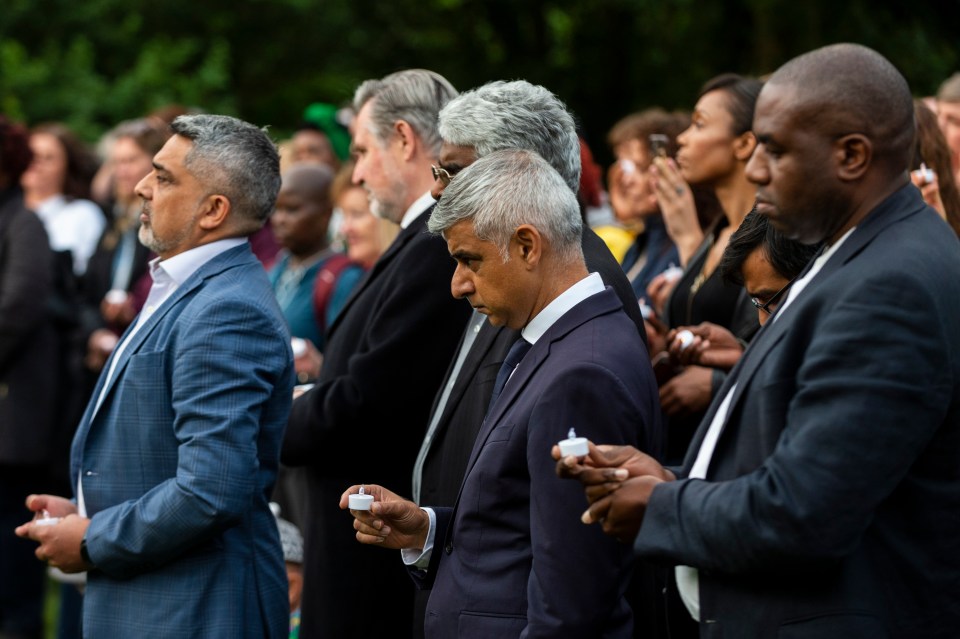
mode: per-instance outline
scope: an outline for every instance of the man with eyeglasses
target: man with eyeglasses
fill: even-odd
[[[827,46],[791,60],[772,75],[758,98],[753,126],[758,144],[745,172],[758,186],[758,211],[788,237],[808,244],[824,242],[825,249],[793,284],[772,320],[761,329],[709,409],[681,467],[667,470],[635,450],[594,448],[586,465],[569,456],[558,463],[558,472],[585,482],[591,505],[583,521],[601,521],[604,531],[632,544],[637,555],[676,564],[678,590],[703,637],[737,638],[787,636],[810,639],[956,637],[960,622],[960,352],[960,247],[954,234],[909,181],[916,132],[911,90],[899,71],[878,53],[857,44]]]
[[[328,330],[324,362],[315,387],[294,401],[281,459],[290,466],[306,466],[308,471],[305,528],[305,551],[301,638],[404,636],[412,626],[412,586],[404,568],[360,547],[347,527],[334,524],[344,519],[337,506],[341,492],[356,479],[402,485],[408,481],[434,396],[471,310],[468,304],[451,296],[450,282],[455,266],[442,239],[425,231],[432,206],[430,166],[436,163],[440,146],[436,114],[457,92],[441,75],[415,68],[361,83],[353,97],[357,113],[351,150],[357,159],[352,180],[367,190],[374,213],[401,226],[400,233],[355,290]]]
[[[730,239],[721,259],[719,267],[722,278],[728,283],[745,288],[758,312],[758,321],[762,326],[774,315],[792,285],[819,250],[820,244],[807,245],[788,238],[770,224],[768,218],[755,212],[750,212]],[[705,321],[697,326],[683,327],[672,330],[667,337],[671,357],[680,364],[709,366],[729,370],[735,366],[747,345],[725,328]],[[681,334],[687,330],[693,337],[684,339]]]

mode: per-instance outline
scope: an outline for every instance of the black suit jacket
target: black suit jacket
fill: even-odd
[[[860,224],[801,293],[761,330],[715,399],[690,447],[680,476],[688,474],[718,405],[736,383],[730,410],[707,472],[707,481],[686,479],[659,485],[653,492],[635,547],[641,556],[697,567],[700,573],[701,637],[898,637],[955,637],[960,627],[960,282],[960,244],[910,184],[884,201]]]
[[[451,297],[450,284],[455,265],[442,238],[426,232],[429,209],[404,229],[359,285],[331,327],[322,372],[315,388],[294,402],[281,459],[287,464],[308,466],[303,606],[301,637],[402,636],[412,625],[412,590],[400,559],[356,542],[349,513],[338,508],[339,496],[351,483],[366,482],[390,486],[407,486],[427,421],[431,403],[470,311],[469,303]]]

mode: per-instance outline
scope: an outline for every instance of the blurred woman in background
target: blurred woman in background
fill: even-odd
[[[685,269],[673,285],[662,275],[653,282],[649,290],[653,297],[663,299],[662,320],[667,329],[709,322],[724,327],[740,339],[748,340],[758,328],[756,311],[744,289],[723,281],[717,268],[730,237],[738,228],[755,203],[756,187],[746,179],[746,165],[757,143],[751,130],[755,103],[762,85],[758,80],[725,73],[707,82],[701,90],[688,128],[678,136],[679,149],[675,160],[655,157],[651,172],[655,178],[656,196],[668,231],[677,247]],[[661,372],[661,405],[669,420],[667,462],[681,461],[695,429],[714,394],[724,379],[724,371],[698,366],[675,368],[667,364]],[[705,229],[699,224],[691,184],[713,189],[723,214]]]
[[[915,103],[915,114],[917,125],[917,147],[912,166],[911,180],[920,189],[925,201],[939,213],[960,237],[960,193],[953,174],[950,150],[938,124],[937,117],[922,101],[918,100]]]
[[[390,245],[400,230],[397,225],[373,215],[370,209],[367,193],[361,186],[352,183],[351,178],[354,165],[352,161],[345,164],[337,174],[331,188],[331,192],[335,206],[342,215],[339,228],[334,233],[343,238],[350,260],[369,270]]]
[[[77,277],[82,276],[106,223],[103,211],[90,200],[90,183],[96,171],[96,159],[66,126],[56,123],[37,125],[30,133],[30,145],[33,155],[31,164],[21,178],[26,206],[36,212],[44,224],[53,251],[69,251],[72,259],[72,269]]]

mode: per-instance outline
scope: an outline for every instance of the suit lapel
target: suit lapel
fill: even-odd
[[[488,321],[484,321],[461,367],[461,371],[474,371],[478,369],[478,364],[484,360],[496,341],[501,332],[508,329],[491,325]],[[451,391],[444,408],[443,414],[437,425],[437,432],[441,431],[449,421],[451,411],[459,403],[467,389],[475,382],[472,376],[459,375]]]
[[[344,304],[343,308],[337,315],[327,332],[328,341],[341,322],[341,318],[347,316],[350,308],[375,279],[376,280],[407,244],[411,242],[418,234],[426,232],[426,225],[433,207],[433,205],[411,222],[409,226],[401,230],[384,254],[380,257],[370,270],[354,289]]]
[[[696,458],[706,433],[723,399],[729,392],[732,386],[737,384],[727,412],[727,418],[732,414],[749,383],[769,352],[790,329],[794,320],[796,308],[812,291],[866,247],[879,233],[891,224],[923,210],[925,206],[917,189],[909,185],[890,196],[871,212],[828,260],[797,298],[761,328],[714,398],[687,451],[683,464],[684,472],[689,472]],[[721,433],[722,438],[726,429],[726,423]]]
[[[85,411],[76,435],[75,440],[79,445],[75,452],[80,452],[92,422],[100,411],[94,412],[101,394],[103,398],[100,409],[106,404],[110,396],[132,355],[136,354],[145,341],[168,313],[183,298],[201,285],[207,278],[220,273],[229,268],[249,262],[255,261],[247,243],[238,247],[227,250],[205,263],[171,294],[131,338],[130,334],[136,324],[136,319],[125,332],[119,343],[129,339],[119,356],[116,349],[106,363]],[[109,380],[105,382],[106,376],[116,357],[120,357]]]
[[[487,439],[504,414],[516,401],[530,380],[548,357],[552,343],[563,338],[571,331],[586,322],[596,317],[623,308],[613,289],[608,288],[578,304],[559,319],[533,346],[517,367],[485,419],[475,442],[464,477],[468,477]]]

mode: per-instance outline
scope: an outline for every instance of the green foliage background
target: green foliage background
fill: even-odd
[[[408,67],[427,67],[442,73],[462,90],[491,80],[523,78],[546,86],[562,97],[580,118],[596,152],[605,157],[604,133],[620,116],[643,107],[689,108],[700,84],[720,71],[765,74],[796,54],[827,43],[850,40],[872,46],[890,58],[904,72],[918,96],[933,93],[941,80],[960,67],[960,0],[905,3],[870,0],[725,0],[404,0],[353,2],[338,0],[168,0],[147,3],[137,0],[4,0],[0,13],[0,111],[29,124],[50,120],[65,121],[91,141],[115,123],[173,102],[271,125],[278,136],[291,131],[308,102],[346,102],[359,81]]]

